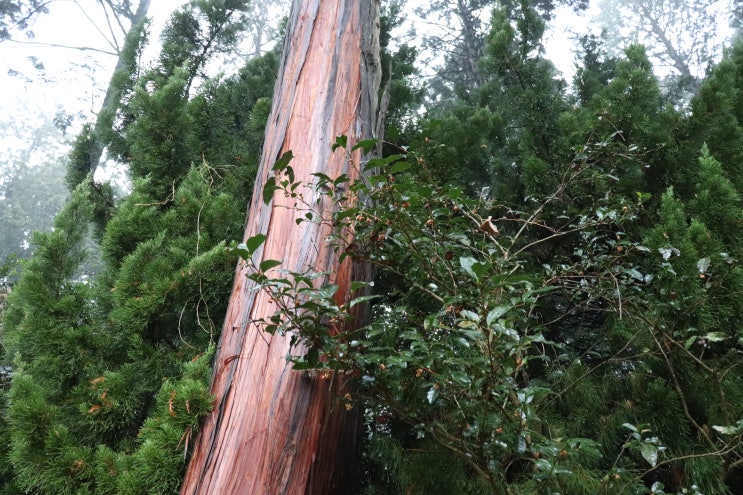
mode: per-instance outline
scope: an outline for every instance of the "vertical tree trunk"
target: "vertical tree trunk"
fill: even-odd
[[[326,380],[293,370],[285,359],[289,351],[289,336],[264,334],[254,321],[271,316],[276,309],[264,292],[254,290],[243,263],[239,264],[228,311],[215,360],[212,391],[216,399],[214,410],[201,429],[180,494],[325,495],[348,493],[349,474],[354,467],[357,414],[348,412],[336,399],[340,380]],[[330,151],[336,136],[347,135],[349,144],[372,137],[380,75],[378,37],[378,0],[296,0],[290,15],[287,38],[266,133],[262,159],[250,207],[245,240],[261,232],[268,237],[254,260],[270,259],[283,260],[282,268],[294,271],[315,270],[333,273],[326,282],[339,284],[338,298],[348,297],[353,268],[348,258],[340,265],[337,255],[325,241],[330,229],[325,225],[307,222],[297,225],[294,201],[278,192],[268,206],[263,203],[262,190],[276,160],[289,150],[295,155],[291,164],[297,180],[309,184],[317,171],[334,178],[344,173],[353,178],[359,175],[361,152],[356,149],[350,161],[344,153]],[[313,204],[312,191],[306,188],[304,195]]]

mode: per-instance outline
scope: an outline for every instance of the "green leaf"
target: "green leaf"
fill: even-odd
[[[334,294],[338,291],[338,285],[334,284],[330,284],[323,287],[317,291],[320,298],[327,299],[332,298]]]
[[[542,472],[551,473],[553,468],[552,464],[546,459],[539,458],[534,460],[534,465],[536,470]]]
[[[426,396],[429,403],[429,404],[433,404],[439,396],[439,392],[437,388],[435,387],[431,387],[428,391]]]
[[[514,306],[508,305],[501,305],[492,309],[488,314],[486,318],[486,323],[489,328],[495,321],[496,321]]]
[[[289,150],[282,155],[274,164],[272,170],[277,171],[284,171],[287,167],[289,163],[293,158],[293,154],[291,150]]]
[[[638,430],[636,426],[629,423],[623,423],[622,426],[636,433],[638,432]]]
[[[310,174],[318,178],[318,184],[323,184],[328,182],[332,182],[332,179],[327,175],[323,173],[319,172],[315,173]]]
[[[402,172],[409,169],[411,166],[411,164],[405,161],[398,161],[398,162],[392,165],[388,171],[389,174],[394,174]]]
[[[480,316],[476,313],[472,311],[468,310],[461,310],[460,315],[467,320],[475,322],[480,322]]]
[[[227,248],[228,251],[239,256],[241,259],[247,260],[251,258],[252,254],[246,247],[245,243],[240,243],[237,247],[233,248]]]
[[[738,427],[732,426],[725,426],[713,425],[712,428],[721,433],[727,435],[733,435],[737,434],[739,431]]]
[[[251,254],[255,252],[265,241],[267,237],[263,234],[257,234],[249,238],[245,243],[246,248]]]
[[[701,338],[703,338],[711,342],[720,342],[726,340],[730,338],[730,336],[722,332],[710,332],[708,333]]]
[[[350,291],[353,292],[362,288],[369,287],[373,285],[371,282],[361,281],[352,281],[350,287]]]
[[[700,273],[704,274],[706,272],[710,265],[711,261],[709,257],[704,257],[706,258],[699,259],[697,262],[697,267]]]
[[[259,268],[261,272],[266,272],[271,269],[280,265],[281,265],[282,262],[278,260],[273,260],[269,259],[261,262]]]
[[[335,216],[335,220],[338,221],[354,216],[360,212],[359,208],[354,207],[339,211]]]
[[[677,248],[671,247],[664,247],[662,248],[658,248],[658,252],[662,255],[663,260],[665,261],[669,260],[672,256],[673,255],[680,256],[680,252]]]
[[[382,296],[379,295],[370,295],[366,296],[362,296],[357,298],[355,298],[349,303],[349,308],[361,303],[374,299],[375,299]]]
[[[345,135],[340,135],[342,136],[337,136],[335,142],[332,146],[332,151],[334,151],[338,148],[343,148],[344,150],[347,146],[347,136]]]
[[[423,322],[424,330],[428,332],[429,331],[434,330],[438,325],[438,315],[436,314],[431,314],[425,317]]]
[[[461,385],[465,386],[469,386],[472,382],[472,378],[467,372],[453,370],[451,373],[451,378],[456,382]],[[465,344],[469,347],[469,343]]]
[[[477,275],[471,267],[478,261],[472,257],[460,257],[459,261],[461,266],[467,274],[476,280],[478,279]]]
[[[333,179],[333,183],[334,187],[338,187],[340,185],[348,182],[350,180],[349,179],[346,173],[342,174],[334,180]]]
[[[527,447],[527,443],[525,433],[520,433],[518,440],[517,451],[520,455],[521,454],[525,453]]]
[[[476,280],[477,280],[489,270],[493,266],[487,262],[483,263],[478,261],[472,257],[460,257],[460,264],[466,273]]]
[[[376,158],[372,158],[366,162],[363,168],[365,172],[371,169],[381,167],[387,163],[386,159]],[[386,182],[386,177],[380,175],[381,180]]]
[[[275,176],[273,176],[268,178],[265,185],[264,185],[262,193],[264,204],[267,205],[271,202],[274,192],[280,187],[276,185],[276,180]]]
[[[657,446],[653,444],[649,443],[642,443],[640,446],[640,452],[643,458],[652,466],[656,466],[658,459],[658,454],[659,450]]]
[[[364,153],[369,153],[373,150],[377,143],[377,139],[369,139],[363,140],[358,142],[357,144],[353,146],[352,151],[361,148]]]

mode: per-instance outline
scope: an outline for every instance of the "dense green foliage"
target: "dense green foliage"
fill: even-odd
[[[224,249],[224,241],[242,236],[245,207],[252,189],[278,58],[275,51],[252,61],[232,76],[201,80],[203,66],[216,50],[226,50],[244,21],[236,12],[236,2],[198,1],[176,13],[166,31],[161,62],[144,72],[132,64],[128,74],[119,73],[121,100],[115,116],[103,115],[110,123],[106,138],[111,156],[129,164],[133,188],[129,196],[115,202],[110,188],[78,174],[85,169],[84,142],[90,138],[91,127],[82,132],[70,160],[69,184],[76,188],[55,221],[53,231],[34,235],[35,255],[27,262],[9,297],[2,331],[7,364],[13,366],[13,384],[3,404],[3,451],[0,463],[1,493],[74,494],[175,494],[200,422],[213,406],[208,391],[211,357],[228,299],[236,259]],[[130,40],[135,54],[143,46],[140,40]],[[96,272],[91,274],[89,260],[98,259]],[[156,81],[154,92],[146,87],[148,81]],[[198,79],[198,90],[188,89]]]
[[[660,88],[642,47],[630,47],[620,59],[603,58],[599,45],[585,43],[584,64],[578,74],[579,101],[569,94],[540,54],[542,20],[522,1],[520,13],[496,11],[482,64],[485,83],[440,118],[422,122],[418,148],[411,149],[403,162],[392,160],[386,179],[357,187],[376,200],[348,217],[357,236],[351,255],[376,265],[379,301],[373,322],[341,344],[342,354],[325,345],[330,364],[359,374],[358,404],[367,411],[367,493],[426,493],[437,489],[449,493],[738,493],[741,489],[740,421],[743,392],[739,384],[741,269],[737,229],[741,221],[736,112],[740,46],[733,48],[704,83],[688,114],[676,111]]]
[[[347,305],[337,306],[334,287],[312,288],[313,273],[275,273],[273,261],[263,261],[250,277],[273,295],[278,313],[263,323],[267,332],[291,332],[309,351],[293,358],[295,369],[319,368],[358,377],[355,390],[342,398],[348,408],[361,407],[365,414],[365,493],[493,493],[497,494],[738,493],[741,488],[741,424],[743,396],[739,371],[742,278],[737,229],[743,219],[734,158],[738,140],[721,139],[717,130],[735,129],[737,47],[710,75],[688,114],[679,113],[660,89],[643,47],[631,46],[620,59],[602,58],[599,45],[585,43],[585,64],[578,76],[579,100],[569,95],[539,51],[544,20],[522,1],[520,12],[496,12],[482,63],[484,83],[459,101],[421,121],[409,149],[366,164],[369,176],[351,185],[343,178],[318,177],[315,187],[339,207],[330,217],[306,204],[297,221],[331,222],[337,229],[336,244],[345,256],[377,268],[371,324],[341,336],[327,331],[327,322],[344,319],[369,298],[361,291]],[[279,187],[303,201],[284,161],[276,163]],[[246,260],[262,239],[257,238],[236,249]],[[342,137],[334,147],[346,148]]]
[[[363,164],[367,174],[358,182],[318,175],[314,184],[295,184],[290,161],[280,160],[266,194],[282,188],[302,205],[296,222],[331,222],[337,233],[330,239],[345,259],[374,266],[375,281],[355,281],[349,303],[338,306],[335,286],[315,287],[316,274],[280,272],[278,259],[260,262],[249,276],[273,296],[278,312],[263,323],[267,332],[287,332],[308,351],[291,357],[297,373],[327,373],[351,378],[352,388],[339,402],[365,415],[361,494],[735,494],[743,491],[743,374],[741,370],[743,298],[741,183],[743,47],[732,46],[685,111],[660,87],[644,47],[630,46],[621,57],[608,57],[599,40],[586,37],[572,89],[542,55],[542,38],[553,2],[520,1],[494,10],[489,32],[483,33],[476,85],[451,87],[439,96],[415,82],[415,50],[406,45],[387,53],[396,9],[383,21],[384,70],[390,98],[384,155]],[[252,61],[234,76],[202,81],[208,39],[224,50],[244,20],[223,15],[232,2],[200,2],[173,17],[158,65],[138,73],[135,66],[121,81],[121,102],[106,137],[111,155],[128,164],[135,185],[130,196],[115,203],[108,190],[77,174],[71,198],[56,219],[54,231],[34,236],[35,252],[8,298],[2,337],[14,381],[2,404],[0,473],[1,493],[175,494],[199,423],[212,407],[207,390],[212,353],[228,298],[237,254],[249,261],[263,238],[226,248],[228,242],[240,239],[278,60],[276,52]],[[371,318],[368,325],[339,334],[327,330],[367,304]],[[304,187],[313,187],[337,208],[318,211],[301,200]],[[373,142],[349,143],[339,136],[333,152],[377,148]],[[86,255],[98,254],[101,268],[93,275],[83,270]],[[87,253],[90,226],[95,226],[98,253]],[[442,103],[418,113],[423,98]],[[71,174],[81,171],[72,153]]]

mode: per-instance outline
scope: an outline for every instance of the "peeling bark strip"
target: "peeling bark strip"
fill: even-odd
[[[284,359],[289,352],[289,337],[264,334],[253,322],[270,316],[276,310],[262,291],[255,291],[246,276],[244,263],[239,265],[214,367],[212,393],[216,398],[215,409],[203,425],[180,494],[325,495],[349,493],[347,483],[354,468],[357,414],[347,412],[336,399],[340,380],[323,380],[292,370]],[[342,151],[330,152],[336,136],[347,135],[349,144],[372,137],[380,77],[378,35],[378,0],[294,0],[281,67],[275,89],[272,112],[266,129],[263,155],[251,203],[245,240],[261,232],[268,237],[255,258],[284,260],[281,268],[296,271],[312,270],[333,272],[326,282],[339,284],[338,297],[347,297],[354,269],[348,258],[343,264],[324,240],[330,232],[327,226],[304,221],[298,226],[294,220],[300,216],[292,200],[278,191],[269,207],[263,204],[262,190],[276,160],[290,149],[295,157],[291,163],[298,181],[313,183],[312,173],[321,172],[333,178],[345,173],[352,178],[358,177],[361,151],[356,149],[350,162]],[[312,204],[312,190],[304,189],[305,198]]]

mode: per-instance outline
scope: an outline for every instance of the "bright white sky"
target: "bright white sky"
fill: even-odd
[[[81,111],[91,117],[98,109],[115,61],[115,57],[90,51],[84,51],[62,48],[45,48],[41,46],[5,42],[0,44],[0,85],[3,97],[0,101],[0,115],[11,116],[36,110],[54,112],[60,104],[70,113]],[[105,28],[105,21],[101,16],[101,9],[91,0],[52,2],[49,14],[42,16],[33,28],[36,35],[34,42],[108,49],[108,42],[85,15],[80,6],[88,7],[88,15],[97,21],[98,25]],[[569,46],[567,21],[574,28],[577,20],[567,8],[565,13],[558,18],[567,20],[551,32],[547,53],[566,76],[573,71],[574,60]],[[153,19],[152,40],[157,42],[157,35],[171,12],[187,0],[153,0],[149,15]],[[39,82],[38,76],[27,57],[37,57],[44,66],[46,77],[54,80],[47,82]],[[8,75],[8,70],[15,70],[28,77]],[[147,56],[154,57],[157,51],[154,47]]]
[[[28,132],[42,125],[46,116],[53,115],[60,109],[70,114],[79,116],[68,131],[68,137],[74,137],[86,120],[92,120],[99,109],[117,57],[97,52],[55,47],[46,47],[41,44],[53,44],[113,51],[109,44],[110,37],[103,11],[95,0],[58,0],[51,3],[49,14],[41,16],[33,26],[35,37],[32,45],[7,41],[0,44],[0,87],[2,91],[0,101],[0,126],[4,123],[5,132],[0,131],[0,152],[6,159],[0,158],[0,170],[21,150],[28,148]],[[585,29],[585,21],[576,18],[570,8],[561,13],[546,45],[547,53],[568,80],[572,77],[575,62],[570,45],[571,32],[568,27]],[[189,0],[152,0],[149,16],[152,20],[151,31],[151,48],[145,55],[144,64],[157,56],[159,34],[170,14]],[[128,188],[124,169],[110,164],[99,168],[97,178],[115,180],[121,187]],[[41,165],[51,156],[65,153],[65,145],[58,142],[57,151],[31,155],[29,165]],[[422,26],[428,26],[411,12],[416,1],[409,0],[407,4],[407,20]],[[46,69],[41,73],[34,69],[29,57],[35,57]],[[10,75],[8,71],[15,71],[20,75]],[[117,32],[118,38],[121,43],[121,34]]]
[[[0,44],[0,87],[2,91],[0,101],[0,123],[22,123],[31,127],[41,113],[54,114],[60,106],[70,114],[80,113],[87,118],[92,118],[98,110],[116,60],[115,56],[62,48],[43,48],[37,45],[20,44],[6,41]],[[33,27],[36,34],[35,42],[94,47],[107,50],[107,42],[81,9],[81,5],[89,8],[87,13],[99,26],[106,27],[102,11],[95,0],[59,0],[51,3],[50,13],[41,17]],[[567,81],[571,81],[576,61],[571,41],[577,33],[586,33],[590,28],[588,20],[594,12],[585,17],[577,16],[570,8],[560,8],[544,43],[547,57],[551,59]],[[145,57],[151,59],[156,56],[159,32],[172,11],[188,0],[153,0],[149,15],[153,20],[150,40],[155,45]],[[25,144],[0,133],[0,152]],[[43,81],[27,59],[31,56],[36,56],[46,69]],[[20,71],[21,76],[9,76],[8,70]],[[408,14],[408,22],[416,22],[415,14]],[[418,24],[425,24],[419,19]],[[76,125],[81,125],[81,118]]]
[[[3,89],[0,104],[0,115],[13,115],[26,109],[44,108],[53,112],[59,104],[71,112],[81,111],[90,112],[97,111],[99,102],[106,87],[117,57],[94,52],[54,47],[46,48],[37,44],[24,44],[7,41],[0,44],[0,85]],[[88,18],[80,6],[88,7],[87,13],[102,29],[106,27],[101,8],[91,0],[51,2],[50,14],[42,15],[33,26],[35,37],[32,42],[96,48],[110,50],[108,42]],[[152,31],[155,39],[171,12],[184,3],[184,0],[153,0],[149,15],[153,20]],[[47,82],[37,80],[38,76],[27,57],[37,57],[44,66],[46,77],[54,80]],[[23,76],[9,76],[8,70],[19,71]]]
[[[68,138],[76,135],[84,122],[93,118],[99,109],[116,61],[116,55],[58,47],[46,47],[40,44],[53,44],[113,51],[109,44],[110,37],[102,10],[94,0],[63,0],[51,2],[49,14],[44,15],[32,26],[35,36],[31,43],[19,43],[8,41],[0,43],[0,87],[2,91],[0,101],[0,169],[10,165],[21,150],[28,149],[29,135],[60,109],[79,116],[68,131]],[[188,0],[152,0],[149,16],[152,20],[151,40],[155,46],[163,26],[172,12]],[[52,149],[39,150],[29,156],[29,166],[38,166],[51,157],[65,154],[67,145],[59,141]],[[119,186],[126,187],[127,182],[122,170],[109,170],[110,174],[118,175]],[[45,67],[41,73],[33,67],[30,57],[34,57]],[[145,55],[146,59],[153,59],[157,54],[157,48],[153,47]],[[122,42],[123,36],[117,31],[117,39]]]

